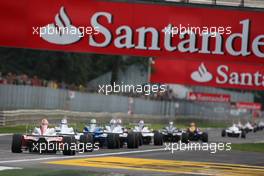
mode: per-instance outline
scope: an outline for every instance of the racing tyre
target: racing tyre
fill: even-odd
[[[108,149],[116,149],[120,148],[120,144],[119,135],[117,134],[110,134],[112,133],[108,134],[107,139],[107,145]]]
[[[242,131],[241,135],[242,136],[240,137],[245,139],[246,137],[246,132],[244,131]]]
[[[21,151],[22,145],[22,135],[18,134],[14,134],[12,140],[12,144],[11,149],[12,153],[22,153],[22,149]]]
[[[64,137],[63,138],[63,144],[64,148],[63,149],[63,155],[70,155],[68,156],[74,155],[76,154],[76,150],[72,150],[71,148],[72,144],[76,144],[76,141],[74,136],[66,136]]]
[[[154,132],[154,145],[160,146],[163,145],[163,135],[162,134],[158,132]]]
[[[127,147],[130,148],[138,148],[139,142],[138,135],[135,134],[137,133],[130,132],[132,133],[128,133],[127,140]]]
[[[182,137],[181,142],[187,144],[189,143],[189,137],[188,133],[182,133]]]
[[[136,133],[138,134],[139,146],[142,146],[143,144],[143,138],[141,133]]]
[[[226,136],[226,131],[224,130],[222,130],[221,136],[224,137]]]
[[[208,134],[206,133],[202,133],[201,137],[201,141],[204,142],[208,142]]]
[[[92,134],[83,134],[85,135],[81,135],[80,138],[80,143],[81,143],[83,144],[85,148],[84,151],[87,152],[92,152],[93,150],[94,141],[93,136]],[[88,148],[87,150],[87,146],[90,146],[89,150]]]

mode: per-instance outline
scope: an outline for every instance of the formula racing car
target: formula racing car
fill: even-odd
[[[144,121],[142,120],[140,120],[138,124],[138,125],[133,128],[133,132],[134,132],[138,135],[139,139],[139,145],[145,144],[143,145],[149,145],[152,141],[152,139],[154,136],[153,130],[151,130],[146,126],[145,125]]]
[[[68,127],[66,119],[63,119],[59,127],[51,128],[48,127],[49,123],[47,119],[43,119],[39,128],[38,127],[34,128],[33,132],[29,134],[14,134],[12,139],[12,143],[11,150],[14,153],[20,153],[24,151],[43,153],[54,153],[54,154],[58,151],[62,151],[63,155],[75,155],[79,148],[77,148],[78,144],[80,141],[79,139],[83,138],[83,135],[75,133],[73,129]],[[83,141],[88,143],[90,141]]]
[[[202,131],[198,128],[196,127],[195,123],[191,123],[189,128],[184,132],[182,133],[182,137],[181,142],[185,143],[189,143],[191,141],[197,141],[208,142],[208,133]]]
[[[90,124],[86,125],[83,130],[84,137],[85,136],[90,136],[87,138],[92,138],[93,142],[95,143],[99,143],[99,147],[103,147],[106,143],[106,139],[107,135],[108,134],[104,133],[104,129],[101,127],[97,126],[97,122],[96,119],[91,119]]]
[[[182,134],[183,132],[175,127],[173,123],[174,122],[169,122],[169,125],[164,128],[161,131],[162,136],[163,134],[163,141],[166,142],[177,142],[181,140]]]
[[[122,148],[126,143],[127,147],[128,148],[138,148],[139,146],[139,138],[137,134],[132,131],[129,132],[129,131],[122,126],[122,122],[121,119],[113,119],[110,121],[110,125],[106,126],[105,127],[104,133],[106,134],[106,143],[108,148],[111,149],[115,149]]]
[[[241,136],[241,138],[246,138],[246,132],[244,130],[240,129],[238,125],[234,124],[232,126],[226,129],[223,129],[221,135],[223,137],[227,137],[225,136],[232,137],[237,137]]]

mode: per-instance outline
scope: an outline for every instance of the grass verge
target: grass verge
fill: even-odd
[[[232,144],[232,150],[244,151],[251,152],[259,152],[263,153],[264,151],[264,143],[246,143],[244,144]]]
[[[88,171],[76,170],[61,170],[43,169],[18,169],[14,170],[10,170],[0,171],[0,175],[3,176],[40,176],[100,176],[102,175],[107,176],[107,175],[96,173],[92,173]]]

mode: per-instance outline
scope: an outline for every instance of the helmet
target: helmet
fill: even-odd
[[[122,124],[122,120],[121,119],[117,119],[116,122],[118,124]]]
[[[64,118],[61,120],[61,124],[67,124],[67,120],[68,119]]]
[[[49,124],[48,120],[46,119],[42,119],[41,124],[41,126],[48,126]]]
[[[144,126],[144,122],[145,121],[141,120],[138,122],[138,126],[141,128],[145,127]]]
[[[110,122],[111,125],[113,125],[117,123],[118,122],[114,119],[113,118]]]
[[[195,127],[197,125],[193,122],[191,123],[190,124],[191,127]]]
[[[138,124],[144,125],[144,121],[142,120],[140,120]]]
[[[42,135],[44,135],[46,132],[48,128],[49,123],[47,119],[42,119],[40,129]]]
[[[91,119],[90,122],[92,124],[96,124],[96,122],[97,124],[96,119]]]
[[[174,122],[173,124],[173,121],[170,121],[169,124],[171,126],[173,126]]]

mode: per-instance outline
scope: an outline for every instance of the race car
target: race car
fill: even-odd
[[[236,128],[237,126],[240,130],[244,130],[244,126],[240,121],[236,124]]]
[[[85,136],[90,135],[92,136],[94,144],[95,143],[99,143],[99,147],[103,147],[105,145],[106,141],[107,134],[105,132],[104,134],[104,129],[101,127],[97,126],[97,122],[96,119],[91,119],[90,124],[86,125],[83,130],[83,133]]]
[[[226,129],[223,129],[221,135],[223,137],[227,137],[225,136],[232,137],[237,137],[241,136],[241,138],[246,138],[246,133],[245,131],[240,129],[238,126],[239,125],[233,124],[232,126]]]
[[[66,155],[74,155],[76,154],[76,150],[72,147],[71,146],[75,144],[76,144],[76,140],[74,136],[72,135],[66,135],[58,134],[55,129],[56,128],[50,128],[48,127],[49,123],[47,119],[43,119],[39,128],[35,128],[31,134],[14,134],[12,139],[12,143],[11,150],[14,153],[21,153],[24,151],[28,150],[29,152],[50,153],[55,153],[59,150],[62,150],[63,154]]]
[[[254,131],[252,132],[256,132],[256,127],[255,127],[249,122],[248,122],[244,125],[243,129],[246,133]]]
[[[262,121],[261,121],[257,124],[258,130],[263,130],[264,128],[264,122]]]
[[[182,133],[182,137],[181,142],[185,143],[189,143],[191,141],[197,141],[208,142],[208,133],[204,132],[203,132],[198,128],[196,127],[195,123],[190,123],[190,127],[189,128],[188,127],[186,131]]]
[[[106,139],[107,147],[110,149],[118,149],[123,147],[125,143],[127,146],[127,148],[138,148],[139,146],[139,138],[137,134],[132,131],[128,132],[128,130],[126,129],[121,125],[122,123],[121,119],[113,119],[110,121],[110,125],[106,126],[105,127],[104,133],[106,134]]]
[[[76,132],[73,128],[68,126],[68,123],[67,118],[63,118],[60,123],[59,126],[55,127],[55,132],[56,130],[57,135],[62,136],[69,136],[74,137],[77,142],[82,144],[84,146],[93,146],[94,144],[94,142],[93,135],[88,133],[80,133]],[[93,151],[93,147],[88,147],[83,151]]]
[[[174,122],[169,122],[169,125],[165,127],[165,128],[161,130],[161,135],[162,133],[164,142],[177,142],[181,140],[182,134],[183,132],[175,127],[173,123]]]
[[[142,120],[140,120],[138,124],[138,125],[133,128],[133,132],[137,133],[139,138],[139,145],[145,144],[143,145],[149,145],[152,141],[152,139],[154,136],[153,130],[151,130],[146,126],[145,125],[144,121]]]

